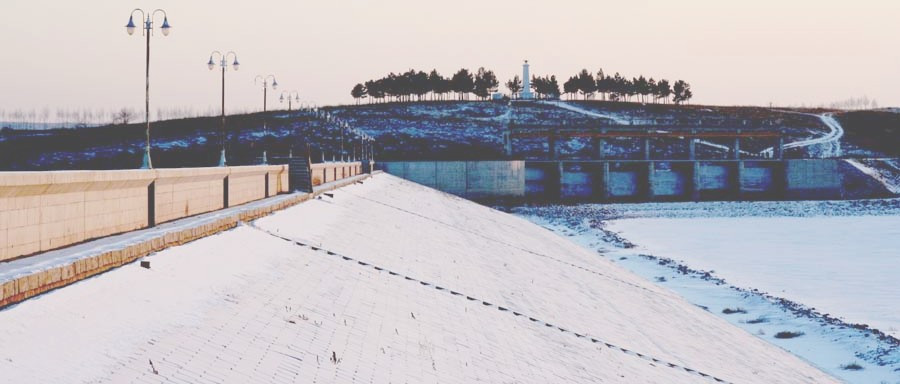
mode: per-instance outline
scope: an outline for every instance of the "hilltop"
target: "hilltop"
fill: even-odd
[[[892,110],[847,112],[820,110],[778,110],[760,107],[730,107],[650,104],[592,101],[548,102],[441,102],[371,104],[367,105],[326,107],[321,109],[348,122],[351,126],[376,139],[376,158],[384,160],[419,159],[495,159],[503,157],[502,130],[509,124],[598,124],[638,122],[657,119],[697,122],[745,121],[784,129],[788,140],[800,141],[829,135],[829,129],[820,116],[831,112],[844,129],[839,155],[815,146],[788,149],[785,156],[794,157],[820,156],[824,154],[860,157],[883,157],[900,156],[899,114]],[[144,130],[143,123],[88,128],[29,131],[5,128],[0,133],[0,170],[97,169],[133,168],[140,164]],[[313,111],[271,112],[229,116],[227,148],[230,165],[257,164],[263,148],[267,148],[270,156],[287,155],[291,150],[303,152],[308,142],[313,159],[330,158],[340,149],[340,132],[337,126],[315,117]],[[211,166],[216,164],[221,146],[220,120],[217,116],[154,122],[152,133],[155,166],[163,167]],[[560,156],[577,158],[589,156],[588,139],[573,139],[560,144]],[[527,158],[538,157],[545,142],[534,140],[521,143],[522,152],[516,156]],[[704,147],[706,157],[721,156],[721,151],[713,145]],[[625,143],[619,143],[624,159],[634,150]],[[747,150],[763,149],[766,144],[748,141]],[[348,155],[353,151],[348,139],[345,143]],[[264,135],[263,121],[267,122],[269,136]]]

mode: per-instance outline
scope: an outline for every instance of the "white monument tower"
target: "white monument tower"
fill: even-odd
[[[533,95],[531,91],[530,82],[529,64],[527,60],[525,60],[523,66],[523,85],[522,90],[520,94],[520,99],[528,100],[533,99]]]

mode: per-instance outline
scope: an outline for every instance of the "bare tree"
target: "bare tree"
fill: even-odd
[[[113,117],[113,124],[118,124],[127,125],[133,119],[134,115],[134,111],[127,107],[123,107],[123,108],[116,112]]]

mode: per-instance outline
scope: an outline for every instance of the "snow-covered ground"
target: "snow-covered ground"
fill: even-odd
[[[694,303],[771,343],[781,346],[846,381],[862,383],[900,383],[900,285],[897,280],[900,270],[900,200],[876,200],[855,202],[690,203],[523,208],[516,210],[519,214],[591,248],[628,269],[678,293]],[[775,334],[782,331],[803,332],[803,336],[787,339],[775,338]],[[860,364],[861,370],[844,369],[851,363]],[[876,330],[872,331],[852,324],[863,324]]]
[[[541,104],[550,105],[586,115],[599,118],[607,119],[611,120],[617,124],[624,124],[622,125],[630,124],[630,120],[624,118],[618,115],[606,113],[600,113],[588,110],[567,102],[560,100],[558,101],[540,101]]]
[[[895,194],[900,194],[900,159],[845,159],[846,162],[877,181],[883,185],[886,189]]]
[[[668,289],[648,282],[590,251],[521,219],[384,174],[243,226],[147,257],[151,270],[132,264],[0,311],[0,382],[178,382],[201,383],[339,382],[544,383],[554,382],[677,383],[696,382],[823,383],[836,381],[802,360],[691,304]]]
[[[781,111],[779,112],[798,114],[802,115],[815,116],[827,127],[829,131],[823,135],[787,143],[782,146],[785,150],[793,148],[806,148],[808,154],[812,157],[820,158],[839,157],[842,155],[841,144],[841,139],[844,135],[844,131],[840,123],[834,117],[834,113],[814,114],[804,113],[792,111]],[[771,157],[775,148],[769,148],[761,152]]]
[[[900,339],[900,216],[850,216],[846,217],[785,217],[658,219],[649,218],[616,220],[609,223],[608,229],[637,243],[639,251],[674,259],[694,268],[716,271],[716,275],[737,286],[756,288],[815,308],[853,323],[867,324]]]

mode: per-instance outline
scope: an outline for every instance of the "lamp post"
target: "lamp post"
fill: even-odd
[[[341,151],[341,161],[344,162],[345,160],[344,139],[344,135],[345,125],[343,122],[339,122],[341,143],[340,147]]]
[[[233,63],[231,64],[236,72],[239,68],[240,64],[238,61],[236,53],[230,51],[224,54],[218,51],[213,51],[210,56],[208,64],[207,62],[209,70],[213,70],[216,64],[214,58],[217,54],[219,57],[219,64],[221,68],[222,89],[221,96],[221,143],[222,145],[219,166],[222,167],[226,166],[226,125],[225,102],[225,73],[228,66],[227,60],[230,54],[233,58]]]
[[[150,68],[150,41],[155,15],[161,12],[164,17],[163,23],[160,29],[164,36],[168,36],[171,31],[171,26],[168,21],[166,12],[160,8],[148,13],[138,7],[130,13],[128,24],[126,26],[126,30],[129,35],[133,35],[135,31],[136,27],[133,21],[133,15],[137,12],[141,12],[141,19],[144,24],[142,28],[142,33],[146,38],[146,65],[145,110],[146,132],[146,145],[141,168],[146,169],[152,169],[152,164],[150,152],[150,134],[149,105],[149,94],[150,84],[149,80]]]
[[[300,102],[299,95],[298,91],[294,90],[289,92],[287,91],[283,91],[280,96],[279,101],[280,103],[284,103],[285,99],[285,95],[287,95],[288,107],[289,113],[292,109],[292,101]],[[289,148],[289,153],[288,157],[293,159],[293,144],[291,144]],[[296,140],[296,126],[293,131],[294,135]]]
[[[286,100],[288,101],[288,111],[290,112],[292,109],[292,102],[295,101],[299,103],[300,101],[299,97],[299,93],[296,90],[288,92],[289,91],[283,91],[279,99],[280,103],[282,103]],[[287,100],[286,98],[285,100],[285,95],[287,95]]]
[[[267,124],[265,113],[267,112],[267,91],[270,85],[273,90],[276,90],[278,85],[274,75],[269,75],[264,77],[260,75],[257,75],[253,82],[256,84],[262,83],[263,95],[263,112],[264,134],[263,138],[264,142],[264,146],[262,162],[263,164],[267,164],[267,154],[265,146],[265,141],[268,135]],[[272,79],[270,84],[269,79]]]

